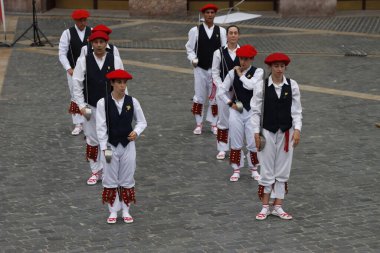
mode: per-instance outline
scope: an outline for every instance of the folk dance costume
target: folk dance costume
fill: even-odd
[[[80,110],[87,107],[91,109],[92,113],[89,120],[85,120],[83,124],[84,128],[84,133],[86,137],[87,148],[86,149],[86,157],[89,162],[92,173],[91,177],[87,181],[87,185],[95,185],[100,178],[102,166],[99,160],[98,140],[96,132],[96,108],[98,100],[106,95],[106,92],[111,93],[111,87],[109,82],[106,78],[106,74],[116,69],[125,69],[120,58],[111,54],[105,52],[104,56],[98,58],[95,53],[89,54],[85,57],[78,58],[77,64],[73,74],[74,86],[74,96]],[[96,32],[91,34],[88,40],[92,41],[98,38],[107,41],[109,39],[108,35],[102,32]]]
[[[212,81],[212,74],[211,72],[213,56],[214,51],[226,44],[226,30],[223,28],[213,24],[213,20],[210,28],[205,22],[199,26],[193,27],[189,32],[188,36],[189,40],[186,44],[187,58],[193,63],[194,69],[194,89],[195,93],[193,100],[192,112],[195,117],[197,126],[192,133],[199,135],[202,131],[203,115],[204,106],[208,97],[209,99],[209,104],[206,118],[211,124],[211,131],[215,134],[217,134],[217,107],[215,99],[216,91],[216,87]],[[216,12],[218,8],[212,4],[207,4],[201,10],[202,14],[209,10],[213,10]],[[198,59],[197,65],[193,62]]]
[[[284,211],[281,206],[282,202],[288,190],[288,181],[291,169],[293,153],[293,139],[295,131],[301,131],[302,123],[302,111],[299,87],[296,81],[286,78],[284,75],[281,83],[275,84],[272,78],[273,74],[265,81],[265,89],[263,125],[262,133],[266,140],[265,148],[259,154],[261,162],[261,178],[259,181],[259,187],[258,194],[263,203],[263,207],[260,213],[255,218],[259,220],[264,220],[270,214],[278,216],[283,219],[292,219],[292,216]],[[263,96],[263,86],[255,91],[254,97],[251,101],[252,113],[252,123],[257,137],[260,130],[260,121]],[[269,65],[273,63],[280,62],[285,63],[284,67],[289,64],[290,60],[287,56],[281,53],[270,54],[264,62]],[[271,198],[275,198],[274,208],[272,212],[269,209],[269,193]],[[267,200],[264,200],[265,194],[267,195]]]
[[[236,66],[239,66],[239,60],[236,56],[236,51],[239,45],[234,50],[230,50],[227,45],[220,48],[214,52],[212,66],[212,74],[213,82],[219,90],[228,72]],[[225,158],[225,154],[229,149],[229,139],[228,135],[229,129],[229,106],[222,100],[216,97],[217,106],[218,110],[217,133],[217,149],[219,152],[216,158],[221,160]],[[225,95],[231,100],[233,96],[232,89]]]
[[[230,70],[218,92],[218,98],[219,98],[231,107],[238,101],[242,102],[243,108],[241,113],[230,107],[229,128],[230,140],[231,144],[230,157],[230,163],[233,169],[233,173],[229,180],[235,182],[239,180],[240,176],[240,168],[244,167],[244,153],[242,150],[244,143],[244,135],[247,143],[248,157],[248,164],[254,179],[258,180],[260,176],[257,171],[257,167],[259,163],[257,156],[257,151],[253,133],[253,127],[251,119],[252,115],[250,105],[250,101],[253,95],[253,91],[257,89],[258,86],[262,84],[263,73],[262,69],[250,66],[245,70],[243,71],[240,79],[235,69]],[[253,47],[249,45],[245,45],[237,49],[236,55],[242,60],[242,58],[253,58],[257,53]],[[234,93],[231,100],[227,95],[232,86]]]
[[[66,71],[71,100],[69,108],[69,112],[72,116],[72,121],[75,126],[74,130],[72,131],[72,135],[79,135],[82,130],[82,123],[84,122],[84,118],[81,114],[78,106],[74,99],[73,89],[73,85],[72,72],[74,70],[77,60],[80,55],[82,47],[87,44],[87,40],[91,32],[91,28],[85,25],[82,30],[76,25],[67,29],[62,33],[59,44],[59,59],[63,67]],[[77,20],[85,19],[89,17],[89,13],[84,10],[76,10],[72,13],[72,17],[76,22],[80,22]]]
[[[95,31],[100,31],[104,32],[108,35],[112,34],[112,30],[108,27],[105,25],[101,24],[92,28],[92,33],[97,32]],[[118,48],[114,45],[109,43],[107,43],[106,51],[109,53],[110,53],[121,58],[120,55]],[[86,56],[87,54],[88,49],[88,45],[87,44],[82,47],[80,56]],[[94,52],[93,51],[93,49],[91,46],[90,48],[90,53]]]
[[[118,48],[114,45],[109,43],[107,43],[106,49],[107,53],[113,54],[113,55],[118,57],[121,58],[120,55]],[[92,32],[93,33],[97,31],[105,32],[108,36],[109,35],[112,33],[112,30],[106,26],[102,24],[93,27]],[[83,57],[87,56],[88,53],[93,53],[93,47],[86,44],[86,45],[82,47],[80,57],[85,56]],[[127,94],[128,96],[128,91],[126,88],[125,94]],[[89,47],[89,51],[88,49]]]
[[[102,199],[103,203],[108,203],[110,215],[107,222],[112,224],[116,222],[118,211],[123,210],[122,216],[125,223],[130,223],[134,221],[129,212],[130,204],[136,202],[135,193],[135,184],[134,175],[136,167],[136,154],[135,143],[128,138],[133,131],[139,136],[143,131],[147,125],[142,109],[138,100],[130,96],[126,95],[118,101],[111,93],[105,98],[100,99],[97,104],[96,120],[97,120],[96,128],[101,150],[101,158],[103,165],[103,188]],[[133,78],[127,71],[117,70],[108,74],[106,77],[112,80],[117,79],[121,79],[128,80]],[[108,145],[112,150],[112,157],[110,163],[106,162],[104,153]],[[135,127],[132,129],[132,119],[136,122]]]

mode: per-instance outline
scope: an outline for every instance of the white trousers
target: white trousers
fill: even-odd
[[[229,129],[229,114],[230,107],[221,100],[222,99],[216,98],[216,100],[218,107],[218,118],[217,125],[218,129],[224,129],[222,130]],[[219,151],[223,151],[225,152],[229,150],[229,139],[231,138],[228,138],[227,143],[217,141],[217,150]],[[229,99],[230,98],[232,98],[232,94],[230,91],[228,94]]]
[[[136,167],[136,155],[135,142],[131,141],[125,148],[120,144],[116,147],[110,144],[112,151],[112,158],[110,164],[105,161],[104,153],[101,151],[101,159],[103,166],[103,179],[102,183],[104,187],[109,188],[116,188],[120,186],[126,188],[131,188],[135,186],[134,174]]]
[[[245,139],[246,143],[246,147],[248,151],[247,156],[248,164],[250,168],[254,167],[251,161],[249,152],[253,152],[257,151],[254,138],[254,134],[253,127],[251,119],[252,115],[252,112],[245,109],[240,113],[234,109],[229,108],[230,115],[229,120],[229,132],[231,149],[240,150],[243,148]],[[241,162],[239,166],[236,164],[232,164],[233,169],[238,169],[244,166],[244,154],[241,150]]]
[[[84,120],[83,125],[84,134],[86,138],[86,143],[91,146],[99,146],[99,143],[96,131],[96,108],[92,106],[89,105],[90,109],[91,108],[92,112],[90,120]],[[102,169],[102,165],[100,161],[100,155],[101,151],[99,149],[98,154],[97,160],[96,162],[90,159],[89,164],[90,162],[90,167],[92,172],[95,173]]]
[[[212,76],[211,69],[205,70],[197,66],[194,70],[194,88],[195,94],[193,98],[193,102],[196,103],[203,104],[202,115],[195,115],[197,125],[202,124],[206,101],[209,100],[206,118],[207,122],[208,121],[213,125],[217,125],[217,117],[213,117],[211,110],[211,106],[216,104],[215,98],[210,101],[209,96],[211,94],[212,88]]]
[[[263,128],[263,134],[266,139],[266,144],[264,150],[258,153],[258,156],[260,160],[261,168],[260,172],[261,178],[258,184],[265,186],[264,191],[266,193],[271,193],[271,198],[275,198],[284,199],[285,193],[285,182],[288,181],[291,169],[293,153],[293,142],[291,141],[294,130],[291,128],[289,131],[289,148],[288,152],[284,152],[285,138],[285,134],[279,129],[275,134]],[[274,185],[273,190],[272,187],[273,183]]]
[[[73,81],[72,76],[70,76],[67,72],[67,77],[69,90],[71,99],[71,101],[75,102],[73,92]],[[72,114],[72,121],[75,125],[83,123],[85,120],[85,119],[82,115],[78,114]]]

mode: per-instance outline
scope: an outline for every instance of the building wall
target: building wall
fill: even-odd
[[[193,11],[197,10],[206,3],[212,2],[217,4],[221,8],[227,8],[232,6],[241,1],[238,0],[219,0],[215,1],[205,0],[95,0],[36,0],[36,8],[38,12],[43,12],[53,7],[74,9],[79,8],[94,9],[97,1],[97,8],[102,9],[129,10],[132,16],[144,16],[148,15],[153,16],[168,16],[166,15],[177,16],[186,15],[188,10]],[[380,0],[247,0],[237,7],[243,11],[263,11],[261,10],[271,11],[277,7],[279,12],[284,16],[322,16],[333,15],[336,10],[360,10],[364,9],[371,10],[380,10]],[[32,0],[4,0],[5,10],[8,12],[19,12],[32,13]]]
[[[4,7],[6,11],[15,12],[32,12],[32,0],[4,0]],[[47,10],[48,3],[46,2],[50,0],[36,0],[35,5],[37,13],[38,12],[43,12]]]
[[[327,16],[334,15],[336,8],[337,4],[337,0],[314,0],[310,1],[310,0],[306,1],[294,0],[280,0],[279,5],[279,12],[282,16],[286,17],[291,16]]]
[[[175,16],[181,16],[186,15],[187,11],[187,0],[129,0],[129,11],[131,16],[168,16],[166,15]]]

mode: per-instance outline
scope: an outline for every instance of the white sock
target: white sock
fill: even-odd
[[[262,208],[263,209],[259,212],[262,214],[267,214],[267,213],[269,209],[269,205],[268,204],[264,205],[263,203]]]
[[[274,209],[275,209],[277,213],[281,215],[281,214],[285,213],[283,209],[282,210],[282,205],[274,205]]]
[[[124,217],[132,216],[129,214],[129,212],[130,206],[127,206],[124,202],[123,200],[122,205],[123,218]]]

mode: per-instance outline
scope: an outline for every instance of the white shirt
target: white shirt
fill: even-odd
[[[254,74],[250,79],[245,76],[252,66],[246,70],[242,72],[242,76],[240,77],[240,81],[242,81],[243,85],[244,88],[248,90],[253,90],[253,93],[258,87],[262,87],[263,79],[263,73],[264,73],[263,69],[259,68],[257,68]],[[235,76],[235,70],[233,69],[231,70],[230,70],[222,84],[219,88],[217,92],[217,94],[218,98],[222,100],[223,102],[227,104],[231,101],[229,97],[227,95],[233,83]]]
[[[83,82],[85,78],[86,70],[86,57],[83,56],[78,58],[76,67],[75,67],[73,75],[73,89],[74,99],[75,101],[78,105],[80,109],[84,108],[86,105],[84,98],[84,95],[83,90],[84,86]],[[124,71],[124,67],[122,61],[119,57],[115,56],[114,57],[114,64],[115,70],[118,69],[123,69]],[[96,61],[99,68],[100,70],[103,66],[105,61],[106,55],[106,54],[101,58],[96,57],[94,53],[93,53]]]
[[[287,85],[291,85],[292,95],[291,116],[293,120],[292,124],[294,128],[301,131],[302,126],[302,108],[300,98],[300,94],[299,87],[296,81],[290,79],[290,84],[287,81],[285,76],[283,77],[283,81],[281,84],[277,85],[273,83],[272,76],[269,76],[268,81],[268,87],[274,85],[277,96],[280,97],[283,85]],[[257,89],[256,89],[250,103],[251,109],[253,112],[252,122],[254,127],[254,133],[259,133],[260,131],[261,110],[263,98],[263,84]]]
[[[218,87],[220,87],[221,86],[223,81],[222,80],[220,76],[221,69],[220,68],[220,64],[222,59],[220,49],[217,49],[214,53],[213,57],[212,68],[212,76],[214,84]],[[228,50],[228,52],[232,60],[234,61],[236,57],[236,50],[241,46],[237,45],[236,49],[230,50],[226,44],[223,48],[223,49],[228,48]],[[224,61],[223,64],[225,64]]]
[[[81,52],[80,57],[83,56],[87,56],[87,50],[88,52],[87,45],[86,45],[81,48]],[[121,59],[119,51],[115,45],[114,46],[113,53],[114,55],[120,57]],[[111,48],[109,44],[107,42],[107,46],[105,46],[109,49]]]
[[[186,48],[187,53],[187,57],[190,61],[190,62],[197,57],[195,51],[196,50],[195,46],[198,39],[198,26],[191,28],[188,34],[188,41],[185,46]],[[220,34],[221,46],[225,46],[227,42],[226,30],[222,27],[220,27]],[[215,25],[213,25],[210,29],[204,22],[203,25],[207,34],[210,39],[212,35]]]
[[[108,140],[107,127],[104,98],[102,98],[97,102],[96,119],[96,130],[101,150],[105,150],[107,147]],[[138,137],[142,133],[147,126],[147,123],[143,112],[140,104],[137,99],[132,97],[134,111],[133,112],[133,118],[136,123],[133,130],[137,133]],[[111,95],[113,100],[115,103],[118,110],[119,114],[121,114],[121,112],[125,97],[118,101]]]
[[[59,44],[59,59],[63,67],[66,71],[71,68],[69,61],[67,57],[67,54],[69,50],[70,42],[71,37],[69,29],[65,29],[67,30],[64,30],[61,36]],[[86,28],[81,31],[80,31],[76,25],[74,26],[78,34],[78,35],[82,42],[83,42],[85,35]]]

